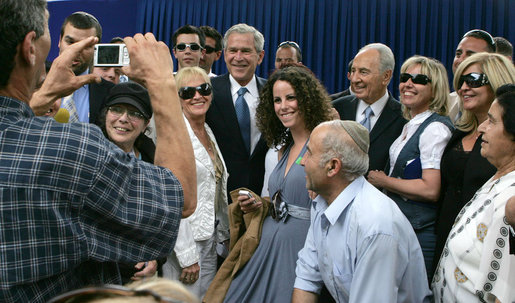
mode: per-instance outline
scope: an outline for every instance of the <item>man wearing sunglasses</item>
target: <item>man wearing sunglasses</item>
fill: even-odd
[[[200,30],[204,33],[205,37],[205,51],[204,56],[201,57],[200,61],[199,66],[205,70],[209,77],[214,77],[217,75],[212,72],[212,66],[214,62],[219,60],[221,56],[222,52],[222,36],[217,30],[212,27],[208,26],[199,26]]]
[[[280,43],[276,52],[275,64],[275,68],[278,69],[282,68],[290,63],[302,63],[302,54],[299,46],[296,42],[290,41],[285,41]]]
[[[234,25],[226,32],[223,40],[224,58],[229,72],[225,74],[212,79],[213,93],[213,100],[206,116],[206,121],[213,131],[227,166],[229,175],[227,192],[240,187],[246,187],[255,192],[261,192],[264,178],[264,158],[268,149],[256,124],[255,114],[259,96],[259,91],[266,81],[255,75],[256,68],[262,62],[264,55],[264,37],[258,30],[244,23]]]
[[[365,127],[354,121],[333,120],[319,125],[312,131],[305,155],[301,161],[306,173],[306,188],[319,194],[313,201],[311,209],[311,223],[305,243],[298,256],[292,302],[297,303],[316,302],[323,283],[337,302],[430,302],[430,295],[423,257],[419,243],[411,225],[394,201],[370,184],[364,177],[368,168],[369,132]]]
[[[205,53],[204,44],[205,46],[205,35],[199,28],[189,25],[184,25],[175,31],[172,36],[173,54],[177,61],[177,71],[184,67],[200,66],[199,65],[200,60]]]
[[[452,67],[453,74],[454,74],[458,66],[466,59],[472,55],[479,52],[485,52],[494,53],[496,50],[495,42],[492,36],[486,31],[478,29],[473,29],[464,34],[456,49]],[[458,96],[456,92],[451,92],[448,105],[449,111],[449,116],[454,123],[460,116],[461,108],[459,108]]]
[[[379,42],[363,46],[353,60],[350,77],[352,91],[354,92],[354,96],[346,96],[333,101],[333,106],[338,112],[342,120],[352,120],[360,123],[370,130],[369,170],[384,170],[389,156],[389,149],[391,145],[399,136],[406,121],[402,116],[400,103],[388,92],[387,88],[392,76],[395,64],[394,55],[389,47]]]

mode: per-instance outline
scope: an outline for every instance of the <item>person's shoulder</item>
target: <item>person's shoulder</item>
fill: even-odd
[[[229,78],[229,73],[224,73],[226,74],[221,75],[211,78],[211,82],[213,86],[219,85],[223,83],[230,83]]]
[[[352,108],[353,106],[357,106],[358,101],[359,101],[357,97],[353,95],[347,95],[349,96],[344,96],[336,99],[332,101],[332,103],[333,107],[339,111],[343,109],[344,108]]]
[[[396,234],[395,229],[395,225],[401,224],[402,225],[409,224],[395,202],[367,181],[365,181],[361,191],[357,196],[355,202],[359,202],[355,204],[357,212],[362,214],[356,217],[361,230],[370,235],[379,233],[392,235]]]

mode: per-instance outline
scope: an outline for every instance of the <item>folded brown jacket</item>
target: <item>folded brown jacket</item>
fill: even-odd
[[[257,247],[261,238],[262,226],[265,218],[268,214],[270,203],[268,197],[262,198],[248,189],[244,188],[238,188],[230,192],[232,202],[229,206],[230,242],[230,252],[215,276],[202,302],[211,303],[223,302],[225,296],[236,273],[249,261]],[[262,202],[263,207],[253,212],[245,214],[241,211],[237,198],[239,190],[247,190],[258,200]]]

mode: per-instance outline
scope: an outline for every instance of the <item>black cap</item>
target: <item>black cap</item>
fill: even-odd
[[[153,113],[152,109],[149,95],[147,89],[139,84],[132,82],[123,82],[125,83],[120,83],[111,88],[107,97],[106,101],[105,106],[110,106],[116,104],[128,104],[133,106],[137,108],[143,115],[146,119],[150,119]]]

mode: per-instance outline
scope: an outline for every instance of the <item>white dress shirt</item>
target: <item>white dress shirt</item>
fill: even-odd
[[[375,124],[379,118],[389,98],[389,95],[387,90],[384,95],[378,100],[372,104],[370,106],[374,114],[370,117],[370,129],[372,130]],[[360,99],[359,102],[356,113],[356,119],[355,121],[359,123],[365,119],[365,111],[369,104]]]

